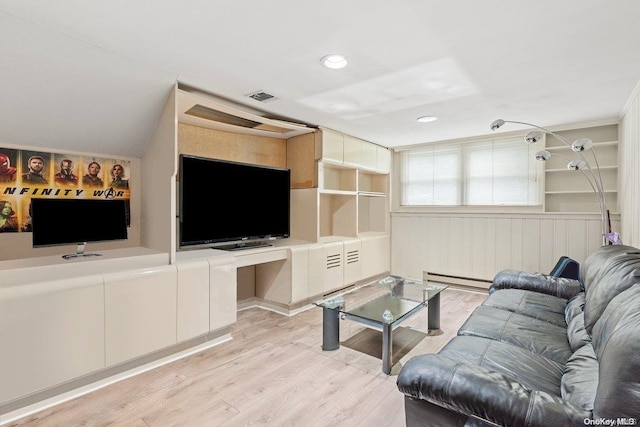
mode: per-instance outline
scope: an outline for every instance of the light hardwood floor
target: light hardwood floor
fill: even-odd
[[[423,310],[393,331],[393,372],[388,376],[381,372],[381,333],[347,320],[340,322],[340,349],[329,352],[322,351],[322,310],[315,307],[291,317],[256,308],[240,311],[232,334],[233,340],[24,418],[9,425],[16,426],[116,426],[139,427],[172,426],[239,426],[258,425],[281,426],[404,426],[403,395],[396,389],[396,377],[403,364],[414,355],[437,351],[453,336],[473,309],[485,299],[487,294],[447,289],[441,295],[441,335],[426,335],[427,310]]]

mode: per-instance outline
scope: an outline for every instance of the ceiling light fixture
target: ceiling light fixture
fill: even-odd
[[[332,69],[340,69],[346,67],[347,63],[347,59],[344,56],[336,54],[331,54],[323,57],[320,62],[326,67]]]
[[[417,119],[417,121],[423,123],[427,123],[432,122],[437,120],[437,117],[435,116],[422,116]]]

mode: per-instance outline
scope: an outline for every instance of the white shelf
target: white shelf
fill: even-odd
[[[604,142],[593,142],[593,147],[597,150],[599,146],[600,147],[607,147],[616,146],[619,144],[618,141],[606,141]],[[548,151],[560,151],[567,150],[572,151],[570,146],[564,145],[559,145],[557,146],[549,146],[545,148]]]
[[[551,172],[564,172],[575,173],[576,171],[571,170],[567,168],[561,168],[555,169],[547,169],[544,171],[548,173]],[[619,166],[600,166],[600,170],[602,171],[609,170],[617,170]]]
[[[358,193],[356,191],[338,190],[325,189],[323,190],[319,190],[319,194],[335,195],[350,196],[354,196]]]
[[[560,190],[558,191],[545,191],[545,194],[593,194],[595,197],[595,193],[591,190]],[[617,193],[617,190],[604,190],[604,193]]]
[[[618,210],[618,196],[617,192],[618,184],[618,128],[614,125],[605,125],[589,128],[568,130],[563,132],[557,132],[570,141],[580,138],[589,138],[594,141],[593,150],[580,153],[574,153],[569,146],[564,144],[556,138],[546,138],[547,145],[545,149],[554,154],[545,164],[545,212],[552,213],[576,212],[589,213],[599,213],[599,207],[596,196],[583,173],[565,168],[568,160],[563,157],[579,160],[581,154],[591,166],[593,173],[599,175],[595,169],[596,163],[592,156],[596,155],[609,209],[614,211]],[[582,170],[591,179],[591,172]]]
[[[386,197],[386,194],[384,193],[377,192],[359,191],[358,194],[359,196],[372,197]]]

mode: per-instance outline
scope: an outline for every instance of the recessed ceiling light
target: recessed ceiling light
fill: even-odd
[[[320,62],[326,67],[333,69],[338,69],[346,67],[347,61],[345,57],[341,55],[335,54],[331,54],[323,57]]]
[[[417,121],[423,123],[427,123],[432,122],[437,120],[437,117],[433,116],[422,116],[417,119]]]

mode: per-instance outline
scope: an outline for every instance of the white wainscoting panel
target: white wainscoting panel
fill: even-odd
[[[410,213],[392,212],[391,217],[391,273],[413,278],[422,278],[424,271],[447,275],[487,280],[491,280],[501,269],[517,269],[527,271],[550,272],[560,256],[567,255],[582,263],[587,255],[602,244],[600,215],[594,214],[472,214]],[[613,230],[619,230],[619,215],[612,215]]]

